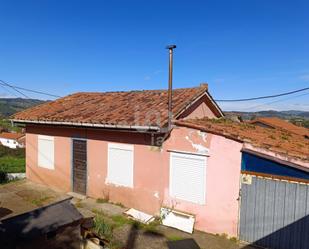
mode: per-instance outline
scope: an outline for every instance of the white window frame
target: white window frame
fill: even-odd
[[[38,157],[38,165],[39,167],[48,169],[53,170],[55,169],[55,149],[54,138],[53,136],[39,135],[38,136],[38,146],[37,150],[38,154],[37,159]],[[40,148],[40,143],[44,141],[47,141],[52,142],[52,150],[47,153],[51,154],[44,156]],[[48,163],[46,163],[46,161],[51,161]]]
[[[170,157],[169,176],[169,193],[170,197],[181,200],[193,203],[195,204],[204,205],[206,204],[206,193],[207,173],[207,156],[205,155],[198,154],[194,154],[187,152],[170,152]],[[173,169],[173,155],[180,156],[184,158],[193,159],[203,159],[204,163],[203,162],[204,167],[203,174],[204,176],[202,186],[203,184],[202,193],[202,200],[198,201],[198,202],[192,199],[176,196],[178,195],[174,192],[178,192],[173,189],[173,178],[174,174]]]
[[[115,184],[113,185],[128,187],[133,188],[134,186],[134,146],[132,145],[116,143],[108,143],[107,163],[107,174],[106,183]],[[110,151],[111,149],[115,149],[129,151],[132,153],[132,161],[127,163],[131,164],[127,166],[131,168],[131,175],[129,180],[129,184],[125,184],[112,178],[110,171],[111,172],[113,171],[111,159],[110,155]],[[122,172],[117,172],[120,173]]]

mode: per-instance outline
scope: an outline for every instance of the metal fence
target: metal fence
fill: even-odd
[[[239,235],[240,239],[264,247],[276,249],[309,249],[309,185],[300,183],[277,180],[253,176],[247,176],[247,178],[243,177],[241,196],[240,221]]]

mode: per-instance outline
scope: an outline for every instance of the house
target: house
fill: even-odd
[[[238,238],[245,241],[267,248],[294,249],[309,248],[309,241],[308,236],[309,228],[309,140],[302,135],[276,128],[271,129],[244,123],[239,123],[226,120],[193,119],[195,120],[179,120],[175,122],[177,126],[190,128],[207,134],[207,138],[211,140],[208,160],[209,164],[216,149],[226,149],[226,158],[229,154],[230,161],[225,163],[224,168],[211,187],[207,189],[206,196],[210,189],[215,190],[219,203],[225,194],[224,181],[230,180],[234,182],[234,186],[240,180],[239,193],[228,191],[229,195],[233,194],[232,203],[240,208],[238,218],[234,217],[238,224]],[[215,140],[220,140],[220,148],[214,148],[213,144]],[[207,173],[211,171],[211,166],[207,164]],[[241,168],[236,166],[241,160]]]
[[[13,149],[19,148],[23,148],[25,145],[25,135],[21,133],[1,132],[3,133],[0,133],[0,141],[2,145]]]
[[[283,165],[289,164],[306,176],[308,165],[308,141],[296,134],[291,135],[291,144],[282,138],[287,134],[277,129],[270,130],[248,124],[235,124],[231,121],[220,120],[224,115],[209,93],[207,85],[194,88],[178,89],[173,90],[173,130],[166,129],[168,121],[167,104],[167,91],[158,90],[100,93],[78,93],[20,112],[13,117],[14,123],[22,123],[26,125],[26,175],[30,180],[67,191],[72,191],[95,198],[103,198],[152,214],[159,214],[161,206],[195,215],[195,229],[238,237],[241,223],[239,219],[241,204],[240,192],[245,180],[254,182],[256,175],[249,173],[251,164],[244,166],[244,153],[256,156],[262,153],[269,160],[275,159]],[[295,170],[295,175],[285,177],[300,179]]]
[[[305,137],[309,138],[309,129],[308,129],[304,127],[297,126],[285,120],[279,118],[273,117],[259,117],[249,122],[252,124],[267,128],[273,129],[276,128],[282,129],[296,134],[305,136]]]

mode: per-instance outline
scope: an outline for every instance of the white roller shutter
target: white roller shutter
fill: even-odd
[[[107,182],[112,183],[118,185],[129,187],[133,187],[133,145],[118,144],[108,143],[108,165]]]
[[[54,169],[54,137],[50,136],[46,136],[40,135],[38,137],[38,166],[41,167],[49,169]]]
[[[188,201],[199,204],[205,204],[206,192],[206,156],[195,155],[182,153],[176,153],[172,152],[170,155],[170,178],[169,182],[170,196],[176,198]]]

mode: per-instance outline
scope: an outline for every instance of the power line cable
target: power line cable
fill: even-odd
[[[20,97],[13,92],[6,88],[4,85],[0,84],[0,85],[4,90],[10,94],[15,96],[15,97],[19,98]]]
[[[274,98],[289,95],[300,92],[304,91],[309,90],[309,87],[305,87],[307,88],[304,88],[288,92],[272,95],[263,96],[250,98],[236,99],[218,99],[214,101],[221,102],[239,102],[250,101],[263,99]]]
[[[265,105],[269,105],[274,104],[276,103],[285,101],[299,97],[300,97],[304,96],[309,95],[309,93],[306,93],[302,94],[286,98],[282,99],[269,102],[261,104],[258,105],[245,108],[244,108],[240,111],[250,111],[248,110],[253,109],[264,106]]]
[[[53,94],[40,91],[21,87],[13,85],[3,81],[4,80],[0,80],[0,84],[8,86],[15,89],[15,90],[18,89],[25,91],[26,91],[38,94],[49,96],[57,98],[61,97],[61,96]],[[26,96],[23,93],[19,92],[21,94],[24,96]]]
[[[17,89],[13,86],[0,79],[0,83],[1,81],[2,85],[5,85],[13,89],[17,92],[22,95],[26,98],[30,98],[29,99],[31,98],[25,94]]]

